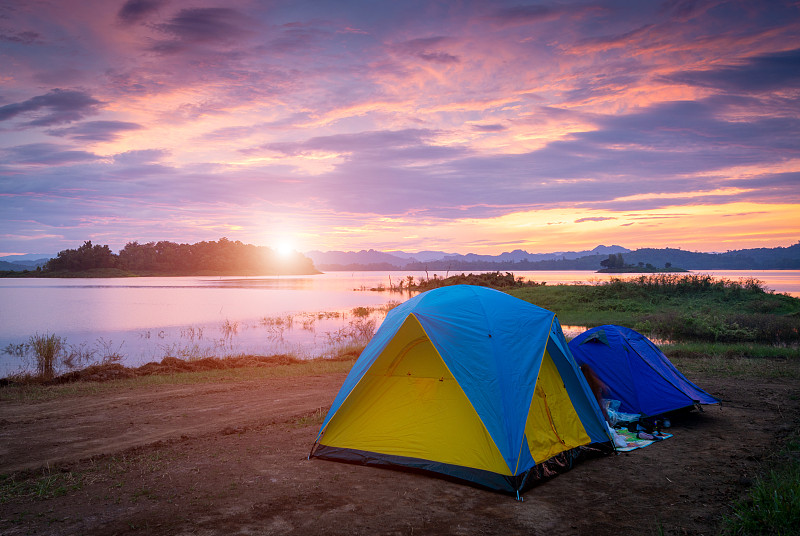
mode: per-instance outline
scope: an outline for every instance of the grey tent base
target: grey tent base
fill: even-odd
[[[516,476],[507,476],[488,471],[421,459],[383,454],[353,449],[340,448],[317,444],[308,457],[367,466],[373,466],[434,476],[447,480],[509,494],[518,494],[571,469],[578,461],[612,453],[613,449],[607,442],[574,448],[563,452],[533,467],[524,473]]]

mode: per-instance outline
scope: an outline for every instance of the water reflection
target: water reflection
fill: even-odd
[[[379,324],[382,319],[380,309],[389,303],[408,299],[409,293],[365,292],[359,289],[387,286],[411,275],[416,279],[454,275],[446,272],[335,272],[309,276],[241,277],[152,277],[109,279],[0,279],[0,351],[11,347],[11,352],[0,353],[0,378],[29,365],[12,350],[26,343],[32,335],[49,333],[64,338],[72,351],[83,360],[102,360],[121,354],[126,364],[137,365],[169,355],[197,357],[251,354],[293,353],[303,356],[323,355],[359,328],[350,324],[356,317],[351,313],[356,307],[373,308],[370,318]],[[800,296],[800,270],[761,272],[735,271],[711,272],[716,276],[734,280],[755,276],[773,290]],[[523,279],[554,284],[596,284],[613,276],[586,271],[542,272],[514,272]],[[586,329],[580,326],[563,326],[566,336],[571,339]]]
[[[281,289],[289,289],[293,290],[308,289],[312,288],[315,284],[314,280],[310,278],[242,278],[240,279],[228,279],[213,281],[205,281],[207,287],[232,288],[239,288],[243,289],[254,288]]]
[[[332,311],[266,316],[253,320],[225,320],[221,322],[198,325],[164,326],[148,329],[106,332],[100,337],[90,333],[57,334],[64,342],[59,372],[101,363],[118,363],[133,367],[168,357],[191,359],[245,355],[289,354],[299,358],[332,357],[351,347],[366,344],[396,301],[375,307],[359,307],[346,311]],[[36,370],[35,359],[26,339],[0,348],[4,353],[0,361],[0,377]]]

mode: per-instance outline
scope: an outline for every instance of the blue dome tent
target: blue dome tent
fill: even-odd
[[[715,404],[719,401],[686,378],[648,338],[632,329],[615,325],[604,325],[586,331],[569,342],[569,347],[578,365],[588,364],[608,389],[605,398],[622,401],[618,410],[626,413],[639,414],[646,418],[700,404]]]

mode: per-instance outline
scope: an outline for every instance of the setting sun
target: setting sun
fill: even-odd
[[[281,257],[287,257],[291,255],[295,250],[295,246],[289,239],[285,239],[275,244],[274,248],[277,254]]]

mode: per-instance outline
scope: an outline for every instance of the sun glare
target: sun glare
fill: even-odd
[[[295,250],[294,245],[288,240],[282,240],[276,244],[274,248],[277,254],[281,257],[287,257],[291,255]]]

